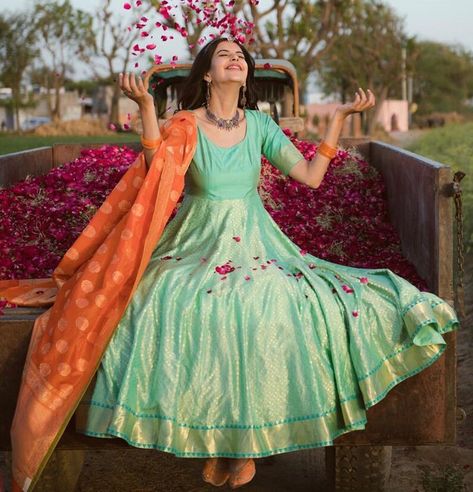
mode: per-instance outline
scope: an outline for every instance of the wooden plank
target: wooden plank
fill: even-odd
[[[137,151],[141,151],[141,143],[137,142],[116,142],[112,143],[98,143],[76,144],[55,144],[52,151],[53,155],[52,162],[53,160],[53,166],[56,167],[74,160],[80,156],[82,150],[94,148],[98,148],[104,145],[110,145],[125,146]]]
[[[441,164],[381,142],[371,142],[369,153],[364,149],[365,155],[370,155],[370,163],[381,172],[386,188],[391,221],[399,233],[404,254],[426,280],[431,291],[443,298],[453,306],[453,300],[452,200],[449,196],[450,168]],[[337,439],[336,444],[373,444],[412,445],[436,443],[454,444],[456,423],[456,333],[448,333],[444,335],[447,345],[445,352],[433,365],[395,386],[384,399],[368,410],[366,431],[346,434]]]
[[[24,364],[31,334],[33,324],[33,320],[29,319],[13,319],[5,320],[0,315],[0,337],[1,341],[0,348],[0,378],[2,383],[0,385],[0,401],[2,402],[0,406],[0,450],[10,450],[10,429],[15,409]]]
[[[36,176],[46,174],[52,167],[52,147],[40,147],[42,148],[32,149],[0,156],[0,188],[4,188],[14,184],[25,179],[27,175]]]
[[[439,288],[438,280],[440,264],[445,258],[440,259],[438,244],[440,231],[438,221],[438,173],[443,165],[396,147],[380,142],[372,142],[370,152],[371,164],[381,172],[386,187],[390,219],[400,236],[403,255],[416,266],[418,273],[427,283],[436,294]]]

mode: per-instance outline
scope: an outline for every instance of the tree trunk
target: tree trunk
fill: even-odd
[[[20,125],[19,116],[19,108],[17,100],[15,103],[15,122],[16,130],[20,133],[22,133],[22,130]]]
[[[63,78],[56,77],[54,85],[55,102],[52,117],[53,117],[53,121],[57,123],[61,120],[61,100],[60,89],[61,85],[60,82]]]
[[[14,116],[15,114],[14,123],[14,129],[21,133],[22,131],[20,124],[19,113],[21,98],[20,90],[18,86],[14,86],[13,88],[12,86],[12,97]]]
[[[113,89],[113,93],[112,93],[110,113],[109,117],[110,123],[114,123],[115,124],[119,122],[119,108],[120,90],[119,86],[116,84],[114,84]]]

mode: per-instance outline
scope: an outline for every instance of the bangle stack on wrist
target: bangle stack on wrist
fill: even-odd
[[[337,153],[337,149],[327,144],[323,141],[322,141],[319,146],[316,152],[322,155],[331,159],[333,159]]]
[[[141,134],[140,140],[143,148],[148,150],[152,150],[158,147],[161,140],[161,138],[160,138],[153,140],[144,138]]]

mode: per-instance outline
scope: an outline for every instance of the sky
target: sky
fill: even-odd
[[[416,35],[419,40],[430,40],[454,44],[458,43],[473,52],[473,30],[471,26],[473,18],[473,0],[383,0],[389,5],[405,20],[406,31],[408,35]],[[93,12],[101,2],[100,0],[71,0],[73,5],[77,8]],[[15,0],[15,11],[30,8],[34,0]],[[121,7],[125,0],[112,0],[112,4],[124,15],[130,15],[130,25],[134,17]],[[0,0],[0,12],[5,10],[11,11],[11,0]],[[170,53],[170,47],[171,43],[167,42],[161,55],[165,58],[176,52]]]

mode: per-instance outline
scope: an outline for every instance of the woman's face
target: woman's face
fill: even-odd
[[[228,41],[221,41],[218,45],[212,56],[210,69],[207,73],[206,80],[210,80],[214,83],[231,82],[239,83],[240,86],[245,84],[248,72],[248,67],[243,53],[238,44]]]

